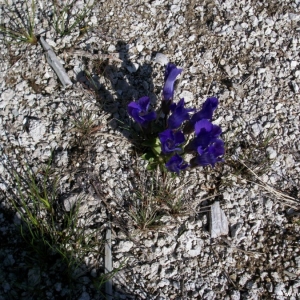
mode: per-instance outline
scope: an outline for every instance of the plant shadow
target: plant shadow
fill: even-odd
[[[77,74],[76,81],[82,84],[84,88],[88,89],[96,94],[95,96],[100,107],[108,114],[112,117],[109,124],[112,129],[117,130],[127,137],[132,127],[127,111],[127,106],[130,102],[138,99],[144,96],[148,96],[151,100],[152,107],[157,106],[157,97],[154,92],[153,77],[153,69],[150,63],[136,64],[131,61],[129,56],[129,46],[123,41],[118,41],[115,47],[118,54],[118,61],[122,61],[119,67],[115,66],[109,58],[112,56],[107,55],[107,59],[103,60],[95,60],[88,71],[82,71]],[[110,91],[104,86],[109,85],[110,87]],[[105,84],[101,83],[103,77],[105,81]]]
[[[0,294],[9,299],[80,299],[88,294],[93,299],[108,299],[105,295],[105,286],[108,276],[104,271],[104,258],[105,232],[103,224],[98,222],[90,223],[91,216],[102,210],[100,206],[93,212],[88,211],[79,218],[77,208],[77,203],[73,203],[73,207],[66,208],[66,201],[71,197],[65,193],[54,194],[54,185],[51,181],[52,174],[47,174],[40,168],[37,172],[34,167],[28,167],[24,176],[22,170],[18,170],[18,175],[15,174],[16,168],[7,160],[3,165],[8,176],[12,176],[10,181],[4,174],[0,174],[0,182],[6,185],[6,191],[0,195],[0,225],[3,230],[0,231],[1,244],[0,251],[0,258],[3,263],[0,267],[0,277],[3,283],[0,288]],[[133,299],[138,296],[132,291],[125,291],[113,285],[114,296],[110,299],[126,298]],[[40,200],[47,199],[50,192],[54,195],[50,210],[45,209],[44,204],[38,203],[33,197]],[[109,276],[113,277],[123,266],[118,269],[114,269]]]

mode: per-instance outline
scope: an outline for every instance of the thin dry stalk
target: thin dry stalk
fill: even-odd
[[[247,180],[247,181],[255,184],[261,187],[271,194],[275,196],[277,198],[285,202],[286,205],[295,209],[299,209],[299,207],[295,206],[295,203],[299,205],[299,200],[285,194],[280,191],[277,190],[261,180],[257,174],[243,162],[242,161],[238,159],[239,162],[248,169],[251,174],[259,181],[259,183]]]
[[[225,51],[227,47],[227,44],[223,49],[221,53],[218,61],[217,64],[216,68],[211,81],[207,89],[206,95],[205,99],[207,97],[212,84],[214,80],[216,74],[218,70],[218,67],[222,58],[224,50]]]

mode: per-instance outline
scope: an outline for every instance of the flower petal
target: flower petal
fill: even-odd
[[[142,97],[138,100],[139,107],[140,105],[141,110],[145,112],[148,111],[150,102],[150,98],[146,96]]]
[[[142,118],[146,121],[144,122],[148,122],[147,123],[156,119],[156,112],[151,112],[147,114],[140,117]]]
[[[165,165],[168,170],[172,172],[176,172],[179,176],[180,171],[185,169],[189,166],[188,164],[184,162],[183,158],[177,154],[176,154],[170,158],[170,159]]]
[[[144,127],[151,121],[155,119],[156,119],[156,114],[155,112],[151,112],[147,114],[147,111],[149,107],[150,102],[150,98],[146,96],[139,99],[138,102],[130,102],[127,108],[128,112],[128,113],[136,122],[140,124]]]
[[[178,145],[182,144],[185,140],[184,134],[180,131],[179,131],[175,133],[174,136],[174,140],[176,145]]]
[[[183,69],[177,68],[176,65],[172,64],[173,63],[168,63],[167,67],[166,65],[165,78],[165,84],[163,90],[163,100],[169,100],[173,99],[174,93],[174,84],[178,75],[182,72]]]
[[[184,108],[185,103],[183,98],[178,102],[177,106],[175,103],[172,104],[170,108],[173,113],[171,115],[168,120],[168,127],[171,129],[175,129],[180,127],[184,121],[188,120],[190,119],[189,112],[193,111],[195,109],[189,108],[190,109]]]
[[[224,142],[222,140],[218,139],[205,150],[202,149],[204,148],[198,147],[197,151],[199,155],[198,155],[191,160],[191,164],[193,167],[198,165],[203,166],[211,165],[214,167],[215,163],[221,161],[223,161],[222,160],[221,156],[225,154]]]
[[[209,121],[207,119],[203,119],[201,120],[197,122],[196,121],[195,127],[195,131],[196,135],[200,135],[198,134],[205,132],[210,132],[213,128],[213,124]]]
[[[159,134],[159,138],[161,143],[162,152],[165,154],[171,153],[175,151],[179,151],[182,149],[179,147],[178,146],[183,143],[185,139],[183,133],[181,132],[177,132],[174,134],[172,130],[168,129],[167,129]]]
[[[141,110],[140,105],[137,103],[133,101],[134,102],[131,102],[129,103],[127,108],[128,110],[129,115],[132,117],[133,117],[133,111],[136,111],[140,112]]]
[[[202,119],[205,119],[212,120],[213,113],[216,108],[217,108],[218,104],[218,99],[215,97],[210,97],[204,102],[201,110],[193,115],[191,119],[191,122],[194,124]]]

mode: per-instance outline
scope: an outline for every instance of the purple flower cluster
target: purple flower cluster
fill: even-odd
[[[210,165],[214,167],[216,163],[221,161],[225,151],[224,142],[219,138],[222,132],[219,126],[212,124],[213,113],[218,105],[218,99],[214,97],[208,98],[204,103],[201,110],[195,112],[194,108],[185,108],[185,103],[183,98],[177,103],[173,103],[174,91],[174,87],[177,76],[182,73],[182,69],[178,68],[173,64],[169,63],[166,68],[165,75],[165,82],[162,95],[162,103],[161,110],[164,116],[164,129],[162,132],[154,130],[154,136],[158,137],[161,147],[160,155],[163,156],[163,160],[167,169],[178,174],[188,167],[205,166]],[[131,117],[144,128],[148,127],[151,122],[157,118],[156,112],[149,112],[149,107],[150,101],[149,97],[142,97],[136,102],[131,102],[128,106],[128,112]],[[187,153],[194,154],[189,163],[185,162],[182,156]],[[185,135],[189,136],[193,133],[192,138],[186,140]]]
[[[153,112],[148,113],[150,102],[150,98],[146,96],[145,96],[141,98],[136,102],[131,102],[128,106],[128,112],[131,117],[138,123],[142,125],[140,126],[146,127],[149,123],[150,122],[156,119],[156,114],[157,113]]]

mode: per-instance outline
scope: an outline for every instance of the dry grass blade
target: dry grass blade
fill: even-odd
[[[227,46],[226,45],[220,55],[219,60],[218,60],[216,68],[211,81],[208,87],[206,92],[206,96],[205,99],[208,96],[209,92],[209,91],[214,80],[216,74],[218,70],[218,66],[220,65],[220,62],[222,58],[223,54],[226,49]]]
[[[294,198],[283,193],[275,189],[266,183],[261,180],[257,174],[242,161],[240,160],[238,160],[243,166],[247,168],[250,173],[259,181],[259,183],[250,181],[248,179],[248,182],[252,182],[252,183],[256,184],[264,189],[279,199],[286,202],[285,203],[285,204],[295,209],[299,209],[299,206],[295,206],[295,203],[299,205],[300,203],[298,199]]]

